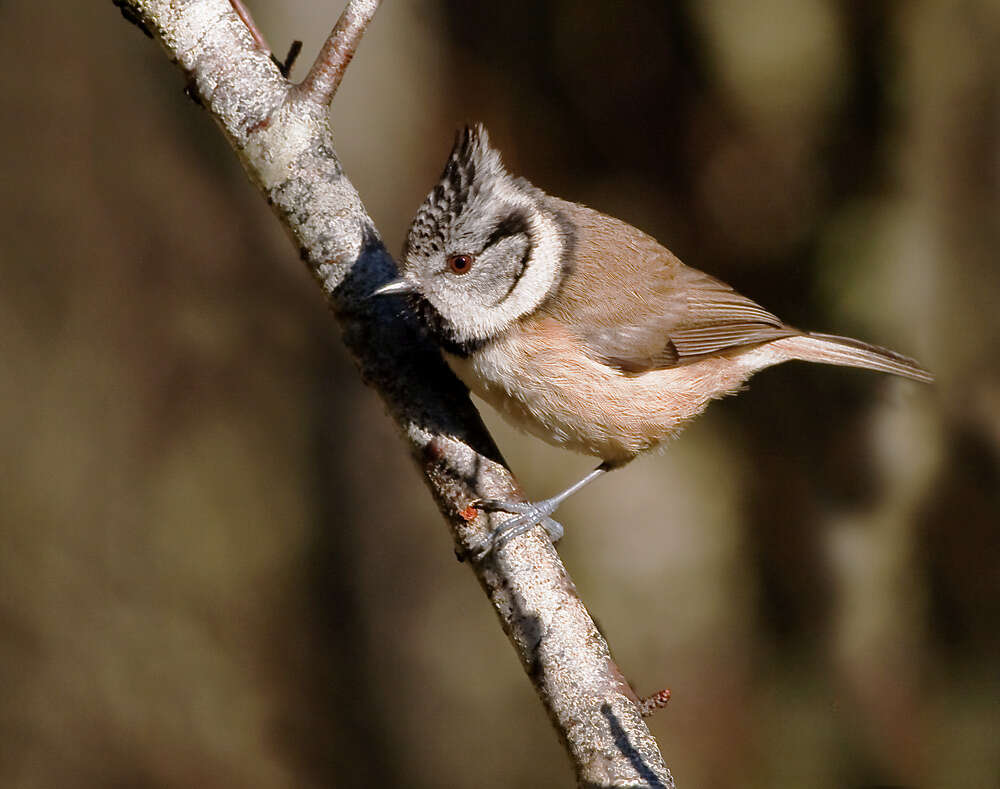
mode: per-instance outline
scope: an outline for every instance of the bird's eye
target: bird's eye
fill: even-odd
[[[464,254],[450,256],[447,260],[448,267],[452,273],[459,275],[467,273],[471,270],[474,260],[473,255]]]

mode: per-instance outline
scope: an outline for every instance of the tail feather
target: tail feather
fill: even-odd
[[[912,359],[890,350],[846,337],[814,333],[806,333],[778,341],[786,350],[791,352],[790,357],[795,359],[862,368],[893,374],[928,384],[933,381],[933,376]]]

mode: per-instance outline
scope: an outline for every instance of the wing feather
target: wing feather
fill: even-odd
[[[628,225],[585,208],[559,201],[562,210],[573,213],[574,225],[580,229],[576,251],[576,267],[563,286],[557,309],[562,320],[570,324],[592,357],[632,375],[679,365],[710,355],[800,334],[767,310],[720,280],[687,266],[654,239]],[[610,284],[615,290],[612,298],[601,300],[593,294],[606,292]],[[614,253],[597,257],[597,251]]]

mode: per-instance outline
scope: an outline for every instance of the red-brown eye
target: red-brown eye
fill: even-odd
[[[473,255],[464,254],[458,255],[450,256],[447,261],[450,271],[455,274],[460,275],[467,273],[471,270],[474,260]]]

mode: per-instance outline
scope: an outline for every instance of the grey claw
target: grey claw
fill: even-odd
[[[471,559],[476,562],[480,562],[493,550],[495,546],[492,538],[488,538],[476,545],[471,546],[468,554]]]
[[[551,540],[554,544],[560,541],[565,533],[562,525],[557,521],[550,517],[546,517],[541,523],[541,524],[548,534]]]

